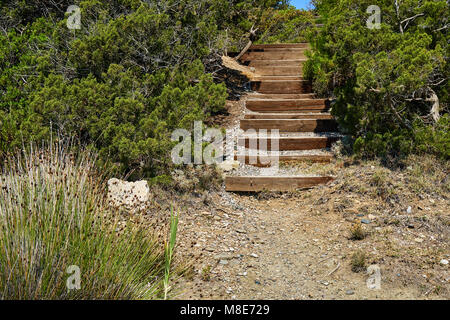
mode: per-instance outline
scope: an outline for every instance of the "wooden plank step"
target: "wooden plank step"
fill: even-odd
[[[308,50],[310,49],[308,48],[299,48],[295,47],[287,48],[273,48],[269,47],[261,48],[256,47],[258,48],[250,48],[246,51],[249,52],[300,52],[302,53]]]
[[[328,100],[324,99],[288,99],[290,100],[282,99],[247,99],[246,104],[247,108],[270,107],[291,107],[293,108],[307,106],[328,106]]]
[[[255,67],[255,73],[262,76],[302,76],[303,71],[303,67],[299,66],[265,66],[261,67]]]
[[[261,49],[280,48],[310,48],[310,44],[308,43],[287,43],[285,44],[254,44],[249,48],[252,49]]]
[[[259,176],[226,176],[225,181],[226,191],[235,192],[247,192],[270,191],[293,191],[302,188],[310,188],[319,185],[326,184],[334,180],[334,178],[327,176],[271,176],[267,177]]]
[[[334,156],[330,153],[325,153],[323,154],[281,154],[277,155],[279,162],[301,162],[324,163],[330,163]],[[247,165],[251,165],[257,167],[270,167],[273,162],[273,157],[265,155],[259,155],[256,157],[250,155],[247,153],[242,155],[238,154],[235,155],[235,160]]]
[[[252,90],[260,93],[271,94],[271,93],[275,94],[312,93],[312,87],[309,81],[303,80],[290,80],[284,81],[270,80],[265,81],[252,81],[251,84]]]
[[[266,99],[264,100],[270,99],[281,100],[300,99],[312,99],[316,98],[314,93],[302,94],[267,94],[255,93],[251,93],[247,95],[248,99]]]
[[[254,78],[253,77],[253,81],[266,81],[270,80],[285,81],[300,80],[298,81],[304,80],[302,76],[300,75],[291,75],[289,76],[283,75],[279,76],[258,76]]]
[[[320,105],[316,105],[294,106],[296,105],[290,106],[281,106],[261,105],[257,106],[250,104],[246,105],[248,110],[259,113],[316,113],[322,113],[328,111],[329,108],[324,104]]]
[[[253,67],[257,68],[262,67],[302,67],[304,62],[308,60],[306,59],[293,59],[289,60],[254,60],[250,61],[249,66],[249,67]]]
[[[301,137],[280,137],[276,138],[278,141],[278,151],[295,151],[314,150],[330,148],[333,143],[337,142],[340,138],[335,136]],[[258,137],[249,135],[238,138],[238,146],[248,149],[252,146],[267,151],[271,151],[272,141],[269,134],[269,136],[266,140],[267,142],[260,148]]]
[[[311,106],[289,107],[269,107],[271,106],[263,107],[254,107],[246,108],[249,110],[256,113],[266,113],[271,114],[278,113],[282,114],[287,113],[285,114],[300,113],[323,113],[328,111],[329,107],[317,105],[319,106]]]
[[[333,119],[332,115],[329,113],[246,113],[245,115],[245,119],[329,119]]]
[[[326,119],[244,119],[240,121],[240,128],[243,130],[255,129],[256,130],[264,129],[269,130],[274,130],[278,129],[282,132],[332,132],[337,130],[337,125],[334,120]]]
[[[303,59],[307,59],[304,51],[256,51],[252,52],[248,52],[243,55],[240,60],[241,61],[266,60],[286,60]]]

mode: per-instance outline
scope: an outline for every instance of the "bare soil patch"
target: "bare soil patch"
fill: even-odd
[[[450,259],[449,243],[450,225],[448,164],[429,157],[413,157],[404,169],[389,169],[376,162],[359,162],[345,157],[326,167],[338,177],[334,182],[328,185],[288,194],[265,193],[259,194],[236,194],[223,192],[222,187],[215,191],[204,191],[183,195],[161,193],[153,200],[159,209],[148,217],[166,217],[171,204],[175,204],[181,214],[176,258],[186,266],[182,277],[176,285],[179,299],[450,299],[450,286],[449,265],[442,264]],[[366,284],[369,274],[352,272],[352,256],[358,252],[364,253],[364,270],[370,265],[378,265],[381,270],[381,290],[370,290]],[[352,236],[356,225],[364,231],[363,240],[355,240]]]

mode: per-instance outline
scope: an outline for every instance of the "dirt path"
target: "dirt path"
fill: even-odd
[[[189,249],[182,246],[179,250],[191,250],[193,261],[193,274],[181,283],[179,299],[392,299],[437,298],[449,297],[448,292],[449,284],[448,267],[439,265],[439,260],[449,256],[447,237],[429,242],[434,236],[424,235],[424,243],[419,244],[415,240],[423,231],[399,227],[398,231],[383,223],[380,217],[368,227],[370,236],[362,241],[349,240],[349,231],[354,221],[362,218],[357,215],[350,217],[339,212],[340,205],[346,202],[347,197],[330,196],[337,185],[330,185],[304,191],[300,194],[281,196],[269,199],[258,199],[254,197],[226,193],[216,194],[212,200],[214,209],[197,213],[182,220],[181,231],[190,241]],[[351,256],[360,249],[367,255],[367,265],[378,264],[381,269],[381,290],[369,290],[366,282],[369,277],[365,272],[356,273],[351,270]],[[408,250],[415,247],[435,247],[421,256]],[[423,259],[433,259],[432,268],[422,264]],[[448,201],[443,200],[444,209]]]

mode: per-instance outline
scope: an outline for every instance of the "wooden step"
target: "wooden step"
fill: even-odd
[[[269,105],[257,105],[249,104],[245,107],[251,111],[261,113],[319,113],[327,112],[329,108],[325,104],[319,105],[311,105],[297,106],[293,105],[289,106],[289,105],[285,106]]]
[[[294,113],[320,112],[325,111],[329,109],[329,104],[328,100],[322,99],[257,99],[248,99],[246,102],[246,107],[247,109],[255,112],[268,113],[289,112]]]
[[[298,80],[300,81],[305,79],[300,75],[294,75],[288,76],[282,75],[280,76],[258,76],[254,78],[253,77],[253,81],[266,81],[270,80],[270,81],[274,80],[279,81],[287,81]]]
[[[258,130],[263,129],[270,130],[274,130],[278,129],[282,132],[332,132],[338,129],[335,120],[313,119],[244,119],[240,121],[240,128],[243,130],[248,130],[253,129]]]
[[[295,108],[307,106],[307,107],[312,106],[326,106],[329,104],[327,99],[288,99],[290,100],[284,99],[249,99],[245,102],[248,109],[254,108],[281,107],[286,107]]]
[[[309,49],[310,47],[309,43],[291,43],[287,44],[254,44],[249,48],[253,50],[258,49],[264,49],[277,48],[275,49],[284,48],[305,48]]]
[[[267,94],[255,93],[251,93],[247,95],[247,96],[249,100],[253,99],[253,100],[257,99],[261,99],[265,100],[270,99],[277,100],[281,100],[302,99],[312,99],[316,98],[314,93],[302,94]]]
[[[319,105],[317,106],[310,106],[288,107],[284,107],[286,106],[278,107],[267,106],[265,107],[254,107],[246,108],[249,110],[253,112],[262,113],[267,113],[271,114],[278,113],[282,114],[287,113],[285,114],[300,113],[322,113],[327,112],[329,108],[325,106],[321,106]]]
[[[306,59],[293,59],[289,60],[253,60],[249,62],[248,66],[257,68],[262,67],[303,67],[303,63],[308,60]]]
[[[263,60],[288,60],[303,59],[307,59],[304,51],[255,51],[253,52],[248,52],[243,55],[240,60],[244,62],[246,61]]]
[[[263,67],[255,67],[255,73],[262,76],[302,76],[303,71],[303,67],[299,66],[267,66]]]
[[[285,48],[280,48],[268,47],[262,48],[258,47],[254,48],[250,47],[247,51],[248,52],[304,52],[310,49],[308,48],[291,47]]]
[[[297,137],[278,137],[278,150],[274,151],[293,151],[314,150],[330,148],[333,143],[337,142],[341,138],[334,136],[329,136]],[[267,142],[260,146],[259,142],[258,137],[250,135],[239,137],[238,145],[247,149],[254,146],[259,149],[264,151],[271,151],[272,141],[269,134],[269,136],[266,140]]]
[[[252,81],[251,86],[252,90],[261,93],[269,94],[273,93],[274,94],[311,93],[312,87],[309,81],[303,80],[291,80],[285,81],[270,80],[266,81]]]
[[[276,155],[279,162],[300,162],[323,163],[330,163],[333,157],[333,155],[329,153],[325,153],[321,154],[282,154]],[[270,167],[273,162],[273,156],[262,155],[254,156],[248,154],[248,152],[245,154],[239,154],[235,155],[235,160],[245,164],[254,166],[259,167]]]
[[[309,188],[319,185],[326,184],[334,180],[332,177],[326,176],[318,177],[320,176],[272,176],[268,177],[258,176],[228,176],[225,180],[226,191],[235,192],[247,192],[270,191],[295,191],[296,189]]]
[[[246,113],[245,115],[245,119],[329,119],[329,120],[333,119],[332,115],[328,113]]]

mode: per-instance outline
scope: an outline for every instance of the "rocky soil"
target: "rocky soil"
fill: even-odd
[[[369,176],[377,170],[375,166],[362,167],[358,165],[346,169],[335,182],[330,185],[283,195],[241,195],[222,192],[213,195],[208,206],[198,203],[181,217],[178,253],[184,258],[190,257],[190,271],[178,284],[180,299],[444,299],[450,298],[450,284],[449,265],[444,263],[449,260],[449,199],[436,195],[417,200],[407,199],[410,206],[406,207],[404,203],[386,204],[372,195],[362,196],[358,190],[349,191],[343,178],[350,173]],[[381,290],[370,290],[367,285],[368,275],[364,272],[352,272],[352,255],[359,250],[366,255],[364,271],[370,265],[378,265],[381,270]],[[355,224],[361,224],[367,235],[362,241],[351,240],[351,231]]]

